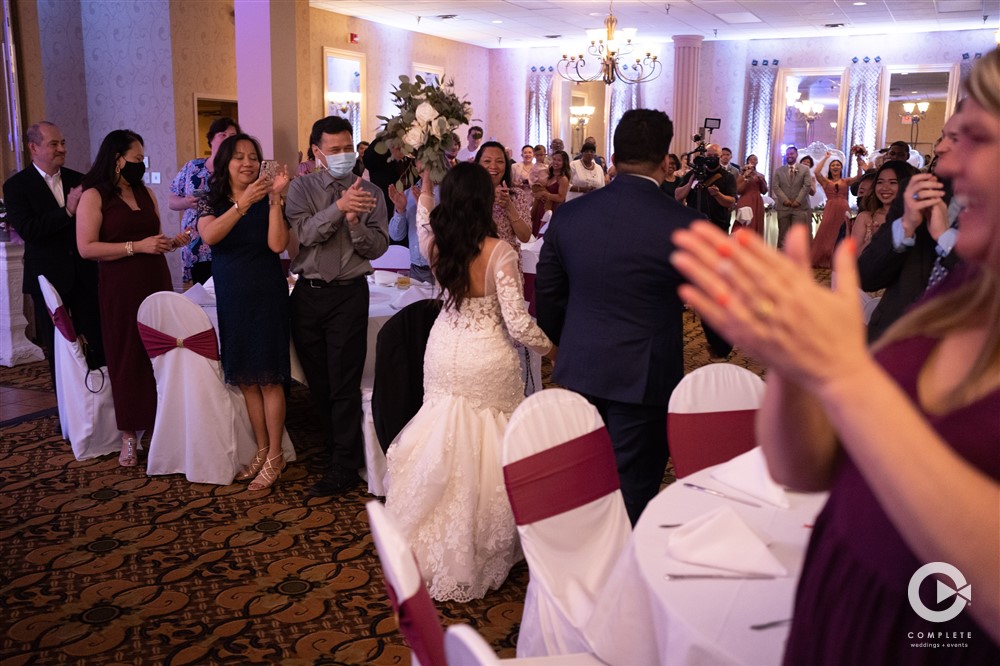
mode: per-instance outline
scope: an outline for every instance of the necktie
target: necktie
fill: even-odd
[[[795,176],[796,170],[794,166],[791,166],[789,167],[790,171],[790,176],[793,177]]]

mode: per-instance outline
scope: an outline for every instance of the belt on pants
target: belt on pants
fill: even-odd
[[[366,281],[366,277],[364,275],[354,278],[340,280],[336,279],[328,281],[324,281],[319,279],[301,278],[296,282],[302,283],[312,288],[318,288],[341,287],[357,284]]]

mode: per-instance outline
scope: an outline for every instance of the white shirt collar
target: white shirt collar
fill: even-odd
[[[660,184],[656,179],[642,174],[634,173],[623,173],[622,176],[632,176],[645,179],[653,183],[659,188]]]
[[[61,176],[61,169],[57,170],[55,174],[51,175],[51,176],[46,173],[36,164],[33,161],[32,164],[38,172],[47,182]]]

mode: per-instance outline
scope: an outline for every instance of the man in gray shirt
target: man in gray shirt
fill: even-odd
[[[357,177],[352,170],[356,161],[351,123],[339,117],[329,116],[314,123],[309,140],[315,157],[328,168],[293,180],[287,196],[286,214],[300,242],[300,250],[291,267],[299,278],[290,300],[292,338],[308,382],[313,403],[319,415],[331,458],[322,478],[307,490],[313,496],[337,495],[359,482],[357,470],[365,466],[360,385],[366,357],[369,293],[366,275],[372,271],[370,260],[381,256],[388,247],[387,211],[382,193],[376,186]]]

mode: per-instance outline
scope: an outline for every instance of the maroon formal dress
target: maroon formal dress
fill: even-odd
[[[99,262],[99,297],[102,331],[118,428],[123,431],[151,430],[154,424],[156,408],[156,387],[151,364],[140,339],[136,323],[137,311],[143,300],[155,291],[172,291],[172,282],[164,255],[137,253],[131,257]],[[144,186],[133,189],[140,210],[134,210],[118,196],[101,194],[103,219],[98,241],[112,243],[134,242],[159,233],[159,221],[153,200]]]
[[[740,189],[737,207],[750,207],[752,211],[752,222],[745,227],[763,237],[765,232],[765,207],[762,195],[768,193],[768,188],[764,176],[757,172],[745,179],[742,191]],[[744,226],[736,223],[733,227],[733,232]]]
[[[816,521],[795,602],[794,617],[784,659],[786,666],[836,664],[1000,664],[1000,648],[972,618],[968,606],[954,619],[939,623],[921,619],[909,605],[908,586],[915,571],[927,563],[912,551],[879,503],[867,480],[847,455],[835,476],[828,503]],[[960,457],[995,481],[1000,481],[1000,388],[970,404],[942,415],[923,413],[924,418]],[[939,340],[917,337],[895,342],[877,353],[878,360],[917,406],[917,377]],[[924,605],[937,611],[953,604],[954,596],[937,605],[935,594],[936,583],[932,575],[919,588]],[[984,529],[997,529],[996,514],[982,517]],[[951,484],[948,478],[938,477],[938,484]],[[937,470],[927,469],[928,475],[940,475]],[[945,647],[958,642],[968,647]],[[937,632],[947,633],[949,638],[937,637]],[[929,642],[940,647],[923,647]],[[953,582],[943,577],[945,586]],[[930,640],[926,632],[935,632]]]
[[[839,180],[837,181],[827,181],[823,188],[827,198],[821,221],[811,245],[811,262],[814,267],[821,268],[831,268],[832,256],[840,230],[847,220],[846,214],[849,210],[847,181]]]
[[[532,226],[532,233],[537,236],[541,227],[545,225],[541,221],[546,210],[550,210],[554,213],[557,208],[561,205],[561,202],[550,202],[547,200],[542,199],[535,201],[531,214]],[[545,190],[552,194],[558,194],[559,190],[559,178],[545,185]]]

